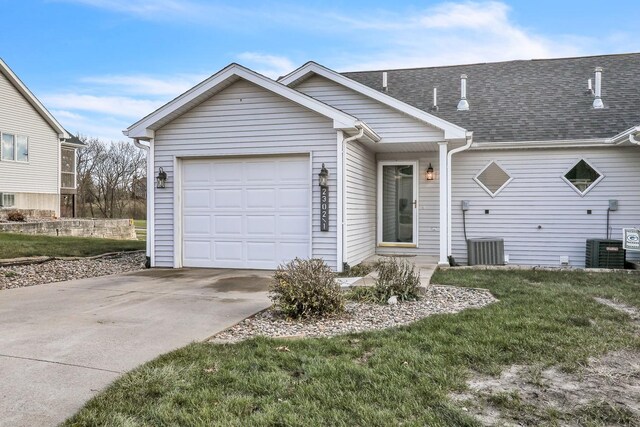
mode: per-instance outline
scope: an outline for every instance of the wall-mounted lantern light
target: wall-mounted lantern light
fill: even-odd
[[[431,163],[429,163],[429,165],[427,169],[426,168],[425,179],[429,181],[434,180],[434,170]]]
[[[165,188],[166,184],[167,177],[167,173],[164,171],[162,167],[160,167],[159,170],[157,178],[157,188]]]
[[[318,174],[319,180],[319,186],[322,187],[328,187],[328,177],[329,173],[325,166],[323,162],[322,167],[320,173]]]

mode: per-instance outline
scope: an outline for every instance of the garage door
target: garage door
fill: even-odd
[[[308,157],[258,157],[252,158],[183,160],[182,180],[183,184],[183,265],[192,267],[274,269],[281,263],[297,257],[308,258],[310,254],[310,175]]]

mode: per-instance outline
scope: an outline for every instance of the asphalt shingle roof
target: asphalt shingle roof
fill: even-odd
[[[507,142],[607,138],[640,124],[640,53],[542,60],[529,60],[437,67],[356,72],[342,73],[347,77],[382,92],[382,71],[388,71],[388,95],[474,132],[474,142]],[[587,80],[591,77],[595,88],[594,68],[603,66],[602,97],[605,108],[597,111],[592,108],[593,95],[587,94]],[[469,111],[456,111],[460,96],[460,74],[467,74],[467,99],[470,105]],[[431,110],[434,86],[438,88],[438,111]]]

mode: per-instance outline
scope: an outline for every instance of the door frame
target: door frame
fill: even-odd
[[[418,242],[418,234],[419,190],[419,160],[384,160],[378,161],[377,170],[377,247],[392,247],[415,248],[419,247]],[[382,234],[383,223],[383,166],[393,166],[394,165],[412,165],[414,173],[413,176],[413,195],[414,201],[413,224],[412,243],[386,242],[383,241],[383,232]]]

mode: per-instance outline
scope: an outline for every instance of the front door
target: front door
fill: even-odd
[[[378,246],[417,247],[417,224],[418,182],[417,178],[418,170],[417,162],[403,161],[385,161],[378,164]]]

